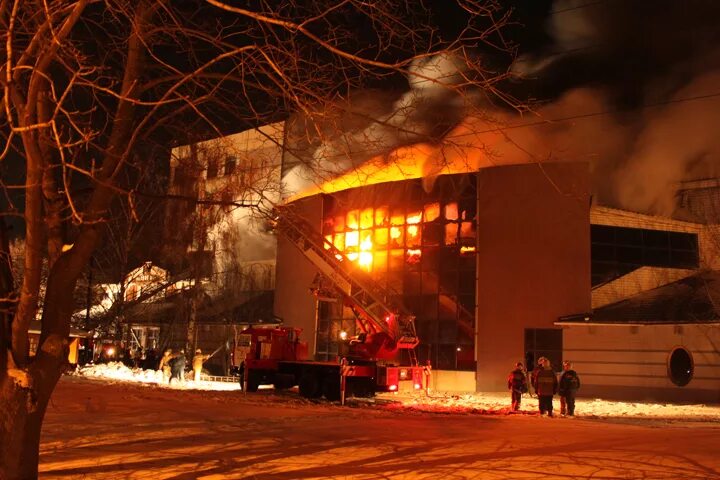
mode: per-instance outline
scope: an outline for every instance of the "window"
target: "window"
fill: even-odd
[[[206,178],[209,179],[216,178],[218,175],[218,162],[215,160],[210,160],[209,158],[208,163],[207,170],[207,174]]]
[[[626,274],[642,266],[653,266],[671,268],[697,268],[699,263],[698,254],[698,242],[697,235],[692,233],[675,232],[601,225],[591,225],[592,286],[596,286]]]
[[[322,232],[351,261],[367,272],[383,287],[389,287],[401,296],[399,302],[416,315],[416,327],[422,342],[416,351],[420,360],[430,360],[436,368],[474,370],[474,334],[476,283],[476,256],[467,252],[470,247],[474,253],[476,230],[476,197],[463,194],[466,182],[474,186],[476,178],[468,174],[458,183],[458,176],[439,177],[436,188],[429,192],[423,191],[421,179],[380,187],[375,186],[334,193],[325,204]],[[339,318],[352,319],[350,310],[332,312],[320,309],[318,326],[318,358],[332,358],[333,350],[326,346],[334,337],[327,322]]]
[[[237,162],[235,157],[230,156],[226,158],[224,168],[224,175],[230,175],[234,173],[236,168]]]
[[[670,354],[668,360],[668,376],[673,383],[678,386],[686,386],[692,379],[694,371],[694,363],[691,355],[689,351],[682,347],[676,347]]]

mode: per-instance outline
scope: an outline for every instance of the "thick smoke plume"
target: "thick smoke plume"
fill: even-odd
[[[384,92],[375,103],[366,96],[337,110],[346,112],[324,122],[325,137],[305,145],[310,152],[285,179],[285,188],[293,194],[340,176],[336,189],[393,177],[377,175],[376,169],[390,166],[407,177],[424,176],[427,189],[432,187],[433,178],[439,174],[505,164],[556,161],[590,161],[596,200],[602,204],[660,215],[673,215],[678,184],[683,181],[720,175],[720,136],[714,133],[720,119],[720,49],[709,48],[720,41],[720,2],[702,0],[674,1],[609,0],[601,2],[557,0],[544,22],[553,42],[517,59],[513,70],[525,79],[520,83],[552,101],[533,106],[525,115],[490,104],[484,97],[451,89],[462,79],[463,63],[447,55],[415,66],[425,81],[411,75],[409,91],[397,97]],[[312,170],[326,173],[308,178]]]

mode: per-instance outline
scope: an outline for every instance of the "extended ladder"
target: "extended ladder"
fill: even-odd
[[[357,317],[360,328],[366,333],[384,332],[394,340],[399,349],[413,349],[419,342],[414,323],[414,316],[401,305],[393,302],[401,296],[391,288],[383,288],[370,275],[359,268],[340,251],[324,238],[322,234],[305,220],[292,210],[291,206],[275,207],[274,214],[275,228],[280,233],[301,251],[305,257],[313,263],[323,275],[329,279],[343,296],[345,301]]]

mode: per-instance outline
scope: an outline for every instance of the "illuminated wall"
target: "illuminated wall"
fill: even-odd
[[[423,191],[421,180],[383,184],[341,192],[326,196],[324,212],[323,233],[326,239],[374,277],[383,286],[395,290],[407,308],[416,315],[416,324],[421,343],[417,350],[419,361],[430,360],[437,369],[475,370],[473,336],[475,301],[475,261],[477,196],[475,174],[440,176],[431,192]],[[332,358],[337,352],[337,337],[342,330],[352,334],[354,327],[353,315],[336,302],[320,302],[317,335],[317,351],[320,357]]]

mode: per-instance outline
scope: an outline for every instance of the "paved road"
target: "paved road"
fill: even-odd
[[[237,392],[203,392],[179,391],[128,384],[111,384],[66,377],[59,384],[46,417],[41,452],[41,478],[224,479],[533,479],[720,479],[720,424],[647,422],[632,424],[582,419],[542,418],[532,415],[443,415],[394,411],[378,407],[347,407],[307,403],[291,395],[277,396],[267,391],[246,396]]]

